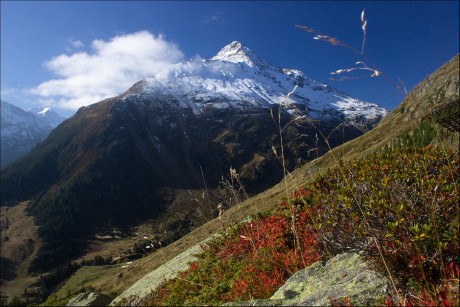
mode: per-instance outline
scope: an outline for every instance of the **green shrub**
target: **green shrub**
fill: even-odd
[[[371,256],[383,255],[390,267],[392,273],[404,288],[407,283],[415,280],[424,284],[437,284],[446,278],[446,266],[458,267],[459,261],[459,176],[460,170],[458,153],[447,153],[435,146],[428,146],[423,148],[411,147],[391,147],[362,159],[340,164],[339,168],[330,170],[315,182],[313,191],[314,201],[322,209],[317,212],[321,222],[319,236],[329,251],[336,253],[344,251],[364,251]]]

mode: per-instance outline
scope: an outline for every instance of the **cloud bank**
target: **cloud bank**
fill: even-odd
[[[71,55],[62,54],[45,63],[46,68],[55,74],[57,78],[42,83],[31,91],[32,94],[39,96],[42,104],[73,110],[99,101],[103,99],[121,94],[136,82],[140,80],[168,70],[172,65],[182,60],[184,56],[175,44],[166,41],[162,35],[156,36],[147,31],[143,31],[134,33],[112,37],[109,41],[99,40],[94,40],[91,45],[92,52],[78,52]]]

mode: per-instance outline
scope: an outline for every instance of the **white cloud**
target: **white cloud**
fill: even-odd
[[[72,39],[69,40],[69,43],[75,48],[80,48],[84,47],[84,45],[80,40],[76,40],[72,38]]]
[[[223,15],[221,11],[215,11],[213,15],[202,18],[201,22],[203,25],[207,25],[211,23],[220,22],[224,21],[223,20],[222,17]]]
[[[71,55],[62,54],[45,63],[46,68],[53,72],[58,78],[46,81],[31,90],[32,94],[38,95],[40,100],[56,107],[75,110],[82,106],[88,105],[109,97],[121,94],[136,82],[147,77],[166,71],[174,64],[183,59],[183,54],[175,44],[166,41],[162,35],[155,36],[145,30],[135,33],[117,36],[108,41],[100,40],[94,40],[91,45],[92,53],[78,52]]]

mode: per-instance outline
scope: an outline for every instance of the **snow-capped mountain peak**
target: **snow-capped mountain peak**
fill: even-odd
[[[248,48],[244,46],[238,41],[234,41],[223,48],[213,57],[209,60],[219,60],[226,61],[234,63],[244,63],[251,67],[258,66],[264,66],[271,65],[267,61],[260,58],[256,55]]]
[[[163,97],[168,104],[177,108],[193,110],[194,114],[199,115],[209,109],[228,109],[249,110],[270,108],[275,105],[283,105],[284,110],[292,114],[300,115],[304,113],[316,120],[332,121],[331,119],[353,121],[359,118],[376,122],[381,118],[386,115],[387,111],[374,104],[365,102],[351,97],[342,92],[322,83],[315,81],[297,69],[284,69],[271,64],[258,56],[238,41],[234,41],[220,50],[217,55],[208,60],[201,59],[178,63],[171,70],[146,79],[127,91],[124,97],[134,96],[151,97]]]
[[[34,107],[26,110],[27,112],[32,113],[35,117],[39,118],[43,121],[49,125],[54,128],[58,126],[65,118],[60,115],[54,111],[50,108],[46,107]]]

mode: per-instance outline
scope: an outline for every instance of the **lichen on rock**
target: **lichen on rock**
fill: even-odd
[[[381,274],[371,269],[361,256],[355,253],[345,253],[336,256],[326,262],[318,262],[294,274],[270,299],[282,299],[284,305],[325,306],[329,305],[335,301],[340,301],[345,297],[355,305],[374,305],[382,300],[388,292],[394,299],[396,296],[392,291],[391,285],[388,279]]]

